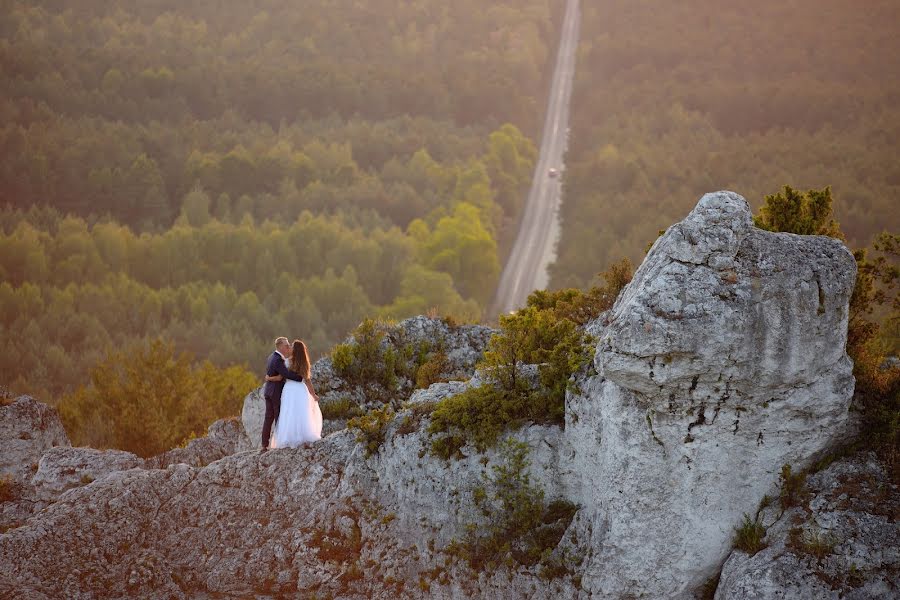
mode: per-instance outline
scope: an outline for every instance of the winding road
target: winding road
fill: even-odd
[[[555,258],[556,246],[560,232],[559,216],[558,212],[561,198],[561,177],[552,178],[548,175],[550,167],[562,171],[562,163],[568,140],[569,107],[573,81],[579,29],[580,12],[578,0],[567,0],[556,63],[550,91],[538,160],[517,236],[501,276],[490,314],[495,315],[524,307],[528,295],[534,290],[546,288],[549,281],[547,267]]]

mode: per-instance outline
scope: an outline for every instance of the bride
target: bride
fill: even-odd
[[[271,448],[294,447],[321,439],[323,419],[318,403],[318,398],[310,382],[310,361],[305,343],[297,338],[292,345],[292,353],[286,364],[289,369],[299,374],[303,378],[302,382],[287,380],[282,394],[280,411],[273,435]],[[281,380],[281,376],[266,377],[267,380]]]

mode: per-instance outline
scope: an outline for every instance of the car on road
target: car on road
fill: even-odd
[[[558,169],[554,168],[551,167],[548,172],[548,176],[551,178],[557,178],[559,174],[559,173]]]

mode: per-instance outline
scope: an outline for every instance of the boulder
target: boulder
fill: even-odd
[[[216,421],[208,427],[207,436],[190,440],[185,446],[171,450],[146,460],[146,468],[165,468],[171,465],[180,463],[195,466],[204,466],[226,456],[257,448],[259,443],[253,444],[246,433],[241,419],[233,418],[227,418]]]
[[[499,459],[499,451],[463,447],[461,459],[448,461],[430,455],[429,403],[455,395],[482,380],[473,367],[489,336],[488,328],[457,328],[422,316],[389,328],[382,343],[398,345],[445,336],[449,368],[438,379],[459,379],[416,391],[412,381],[401,381],[388,401],[397,412],[383,425],[368,432],[336,431],[311,447],[231,454],[213,462],[111,472],[88,485],[71,489],[21,526],[0,535],[0,596],[97,597],[114,592],[121,597],[291,597],[307,595],[358,598],[689,598],[726,563],[719,592],[723,598],[789,597],[799,584],[818,593],[810,577],[836,577],[855,563],[854,590],[834,582],[846,595],[895,591],[896,530],[877,507],[896,504],[880,483],[864,483],[852,502],[835,463],[835,484],[810,478],[816,521],[764,513],[774,551],[750,557],[731,552],[733,532],[745,514],[755,515],[764,494],[777,494],[779,472],[785,463],[799,473],[845,434],[854,381],[845,351],[848,301],[855,277],[855,261],[838,240],[763,232],[753,227],[747,203],[733,192],[704,195],[695,211],[660,237],[612,309],[586,327],[599,340],[593,362],[573,377],[566,399],[565,427],[528,424],[506,435],[528,446],[530,479],[550,499],[567,498],[580,507],[552,555],[563,562],[548,574],[535,564],[476,574],[453,556],[451,541],[491,523],[472,500]],[[847,559],[818,571],[775,555],[787,524],[832,531],[847,544],[834,549]],[[366,390],[338,379],[329,360],[316,363],[313,379],[319,391],[366,402]],[[265,408],[260,389],[246,398],[241,423],[252,447],[257,445]],[[235,424],[220,436],[238,450],[241,429]],[[384,440],[371,453],[356,437]],[[873,473],[866,465],[845,472],[849,475]]]
[[[800,470],[844,436],[854,384],[851,362],[845,352],[849,300],[857,269],[852,255],[838,239],[767,232],[753,227],[749,204],[736,193],[721,192],[704,196],[685,220],[669,228],[656,242],[606,318],[607,324],[594,359],[597,375],[588,379],[568,402],[579,420],[566,429],[578,467],[572,471],[582,481],[573,485],[583,506],[580,539],[590,540],[582,585],[596,598],[618,598],[638,590],[648,597],[685,598],[715,573],[731,550],[732,532],[745,513],[753,513],[762,497],[776,487],[781,466],[787,463]]]
[[[21,396],[10,402],[8,398],[0,403],[0,476],[6,474],[21,483],[27,483],[37,470],[40,458],[45,451],[56,446],[70,446],[70,442],[61,422],[57,410],[28,396]]]
[[[38,497],[45,501],[54,500],[65,491],[79,486],[86,485],[111,473],[145,466],[145,460],[132,453],[120,450],[103,450],[81,447],[55,447],[45,452],[38,463],[38,469],[31,482]]]

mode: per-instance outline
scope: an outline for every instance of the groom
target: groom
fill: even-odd
[[[283,378],[279,381],[267,381],[264,388],[264,394],[266,406],[265,417],[262,430],[262,447],[260,452],[267,452],[273,423],[279,417],[282,393],[286,380],[302,381],[302,376],[288,369],[284,361],[291,356],[291,346],[286,337],[278,337],[275,341],[275,350],[269,358],[267,363],[266,372],[267,376],[279,375]]]

